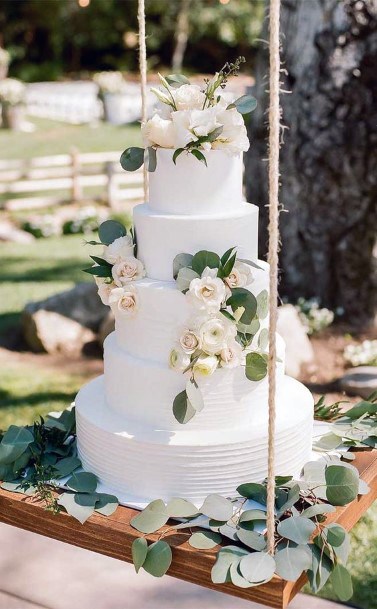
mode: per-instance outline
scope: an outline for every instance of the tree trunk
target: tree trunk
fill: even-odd
[[[346,320],[356,325],[367,322],[374,314],[376,293],[375,261],[373,252],[377,231],[377,0],[282,0],[282,58],[283,62],[282,89],[292,91],[282,95],[284,145],[281,150],[281,204],[288,213],[281,213],[281,279],[280,294],[294,301],[299,297],[318,297],[322,305],[333,309],[342,308]],[[246,184],[248,200],[260,205],[262,250],[266,251],[268,214],[267,169],[266,120],[267,96],[268,48],[261,48],[257,62],[256,95],[259,105],[249,124],[251,147],[246,157]]]
[[[190,23],[189,14],[191,0],[181,0],[181,3],[177,19],[177,26],[175,38],[175,47],[172,59],[172,69],[175,73],[181,71],[188,40]]]

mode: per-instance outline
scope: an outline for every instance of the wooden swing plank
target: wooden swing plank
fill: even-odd
[[[0,489],[0,521],[5,523],[127,562],[131,562],[131,544],[139,534],[129,524],[131,519],[137,512],[132,509],[120,506],[113,515],[106,517],[96,513],[83,525],[65,513],[53,514],[45,510],[42,504],[31,497]],[[173,549],[173,562],[168,573],[174,577],[251,601],[258,602],[279,609],[284,609],[306,582],[305,575],[295,582],[287,582],[276,576],[267,584],[247,589],[238,588],[230,584],[216,585],[211,582],[211,569],[214,563],[216,551],[197,551],[187,543],[189,533],[183,530],[168,537]],[[358,451],[354,462],[363,480],[370,486],[370,493],[360,496],[350,504],[329,515],[328,522],[339,522],[349,531],[377,497],[377,450],[371,451]],[[157,534],[146,536],[150,540],[156,540]]]

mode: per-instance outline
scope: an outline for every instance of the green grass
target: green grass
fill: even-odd
[[[73,236],[57,237],[37,240],[31,244],[0,243],[0,257],[1,261],[0,272],[0,334],[18,324],[20,313],[27,302],[42,299],[71,287],[77,282],[90,280],[89,276],[82,272],[89,258],[89,249],[84,244],[82,234]]]
[[[30,133],[6,131],[4,129],[1,135],[2,152],[1,157],[8,159],[27,159],[37,156],[46,156],[69,153],[74,146],[81,152],[122,151],[129,146],[140,144],[140,129],[139,125],[116,126],[101,122],[95,125],[70,125],[65,123],[30,117],[27,120],[36,126],[36,130]]]

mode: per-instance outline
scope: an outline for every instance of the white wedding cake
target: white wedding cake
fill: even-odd
[[[134,232],[130,234],[115,222],[105,222],[99,233],[105,248],[101,258],[92,257],[96,265],[88,270],[96,277],[101,298],[112,307],[115,318],[115,330],[106,340],[104,346],[104,374],[82,388],[76,399],[77,438],[79,456],[85,469],[96,474],[105,487],[123,500],[144,502],[156,499],[186,498],[198,504],[211,492],[231,497],[240,483],[263,480],[267,472],[268,379],[266,375],[268,344],[268,264],[258,260],[258,208],[244,201],[242,195],[242,153],[246,142],[236,134],[241,149],[226,150],[224,131],[230,119],[225,115],[207,134],[188,126],[199,142],[199,156],[176,141],[165,146],[151,136],[151,125],[145,127],[150,162],[149,202],[134,208]],[[277,373],[275,462],[277,475],[297,475],[311,454],[313,411],[313,398],[304,385],[284,375],[284,342],[277,336],[278,361]],[[194,112],[192,108],[180,108],[177,101],[193,97],[192,85],[181,83],[172,90],[176,100],[170,117],[159,119],[160,134],[169,131],[170,125],[160,125],[161,121],[177,124],[188,117],[175,117],[180,113]],[[239,109],[228,106],[222,112],[232,112],[231,122],[238,125]],[[132,163],[138,153],[130,148],[126,158]],[[218,98],[209,109],[216,107],[222,103]],[[217,141],[212,135],[216,129]]]

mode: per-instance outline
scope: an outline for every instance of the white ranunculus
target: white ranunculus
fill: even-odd
[[[204,103],[206,98],[205,94],[201,91],[200,87],[196,85],[184,84],[179,87],[173,91],[173,95],[176,107],[178,111],[183,110],[202,109]]]
[[[181,346],[185,353],[190,354],[194,353],[196,350],[200,348],[201,344],[200,338],[196,334],[196,333],[189,329],[185,329],[179,338],[179,342]]]
[[[236,261],[232,270],[228,277],[227,276],[224,280],[230,288],[244,287],[252,283],[254,279],[249,265],[246,264],[239,261]]]
[[[217,357],[213,356],[200,356],[193,366],[193,371],[195,376],[208,376],[212,375],[215,371],[218,365],[218,361]]]
[[[117,286],[121,287],[132,281],[140,279],[145,276],[145,270],[143,264],[136,257],[130,256],[117,263],[112,267],[112,274],[114,281]]]
[[[244,363],[244,353],[242,347],[236,340],[232,340],[221,350],[220,355],[221,358],[220,363],[222,367],[230,368],[234,368],[239,366]]]
[[[130,316],[135,314],[138,308],[139,304],[139,299],[137,290],[135,286],[130,284],[125,287],[117,287],[112,289],[109,298],[109,304],[116,304],[119,311],[123,314]]]
[[[208,354],[211,355],[219,354],[235,336],[237,331],[235,324],[231,322],[222,315],[210,318],[201,325],[198,334],[201,341],[201,349]]]
[[[222,280],[216,277],[208,276],[203,276],[200,278],[196,278],[191,281],[189,290],[186,294],[188,301],[196,308],[200,310],[205,310],[211,312],[216,312],[220,310],[221,306],[225,299],[226,293],[225,285]]]
[[[247,136],[247,132],[242,115],[234,108],[230,109],[220,110],[217,114],[217,121],[223,126],[223,130],[221,134],[212,145],[212,149],[221,149],[231,154],[238,154],[243,151],[248,151],[250,144]]]
[[[108,283],[103,280],[102,282],[97,283],[98,287],[98,294],[101,300],[104,305],[109,305],[109,299],[112,291],[115,287],[115,286],[114,282]],[[104,279],[102,278],[95,278],[98,279]]]
[[[175,130],[173,122],[171,120],[162,118],[156,113],[152,118],[147,121],[142,127],[142,132],[143,140],[146,146],[156,145],[165,148],[175,148]]]
[[[134,246],[132,238],[129,234],[125,236],[116,239],[109,245],[104,247],[103,256],[104,259],[111,264],[115,264],[125,259],[133,256],[134,250]]]
[[[180,347],[173,348],[170,353],[169,360],[169,366],[173,369],[182,372],[189,366],[190,362],[190,356]]]

